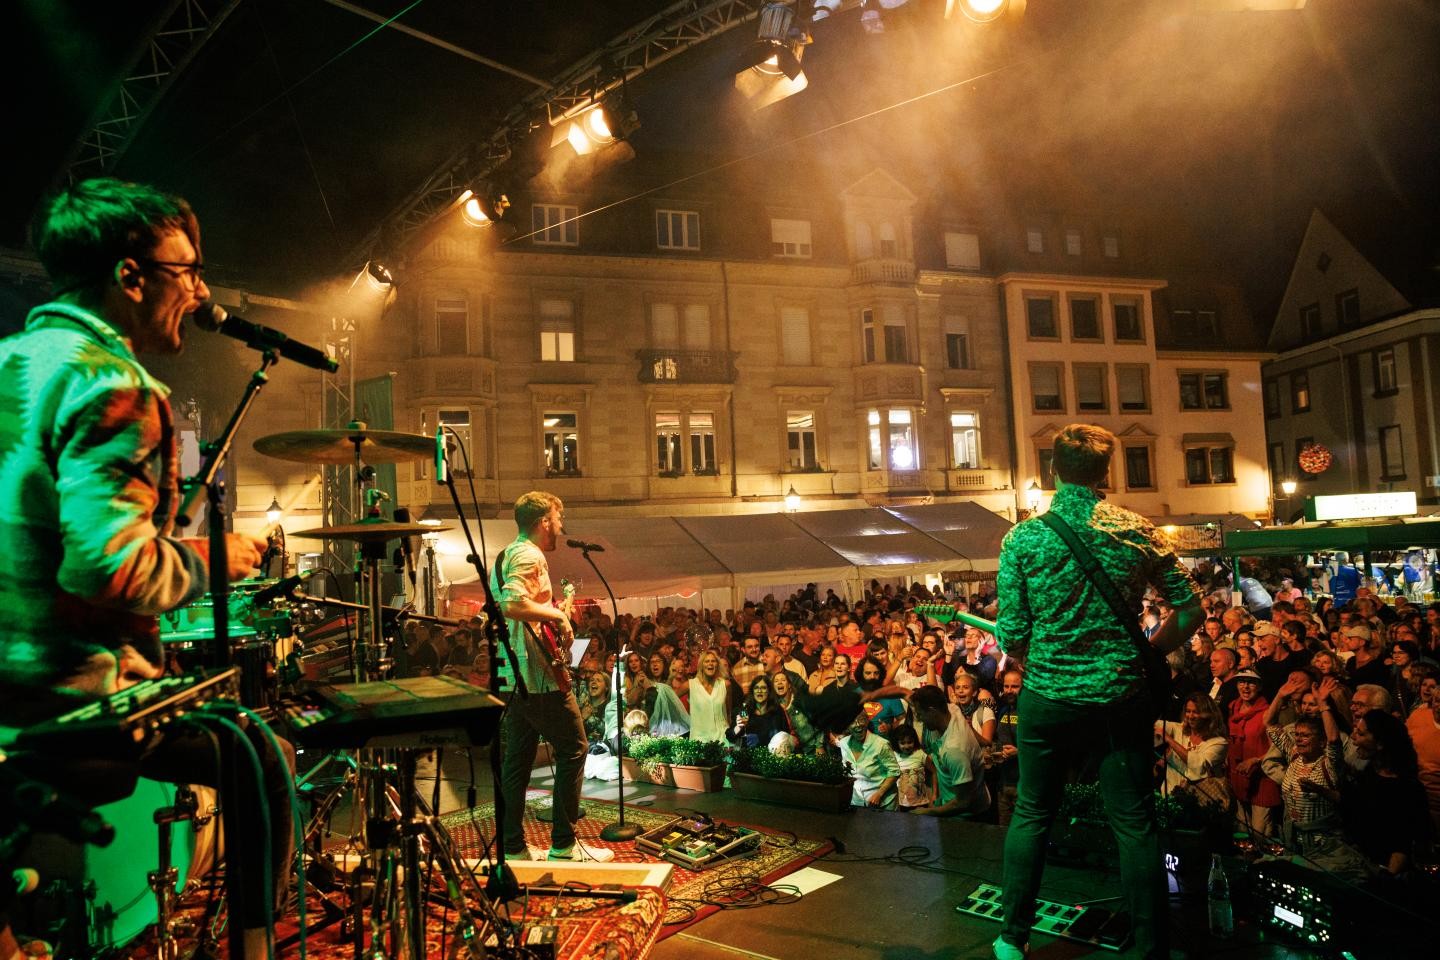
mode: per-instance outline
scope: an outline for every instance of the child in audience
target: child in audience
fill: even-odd
[[[912,724],[904,723],[892,729],[890,736],[900,771],[897,787],[899,809],[903,811],[928,806],[934,801],[934,779],[933,770],[927,754],[921,748],[918,734]]]

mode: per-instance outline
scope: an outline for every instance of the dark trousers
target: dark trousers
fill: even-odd
[[[1152,764],[1153,721],[1143,697],[1106,705],[1061,702],[1024,689],[1021,696],[1017,736],[1019,779],[1016,803],[1005,840],[1002,938],[1016,947],[1026,944],[1035,918],[1037,897],[1044,869],[1047,834],[1060,809],[1070,763],[1085,754],[1098,758],[1099,784],[1112,831],[1117,841],[1124,898],[1131,914],[1136,944],[1144,957],[1164,957],[1168,952],[1168,894],[1153,807]]]
[[[588,744],[576,700],[571,692],[550,691],[522,697],[511,694],[501,726],[502,750],[501,794],[505,810],[504,832],[501,840],[507,855],[520,854],[527,849],[523,825],[525,796],[541,735],[552,746],[555,769],[551,839],[552,847],[563,849],[572,846],[575,840],[574,823],[579,818],[579,799]]]

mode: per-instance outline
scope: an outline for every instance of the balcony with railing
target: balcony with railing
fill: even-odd
[[[856,284],[870,283],[889,284],[910,284],[915,281],[916,269],[913,261],[890,258],[871,258],[852,263],[851,268],[851,283]]]
[[[706,384],[733,384],[737,376],[735,361],[738,354],[732,351],[706,351],[663,349],[644,349],[636,352],[639,363],[638,380],[643,383]]]

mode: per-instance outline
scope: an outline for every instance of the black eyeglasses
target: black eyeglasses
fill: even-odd
[[[189,282],[192,288],[198,285],[203,278],[205,267],[204,263],[198,260],[191,262],[163,261],[147,258],[143,258],[136,261],[148,268],[163,267],[172,269],[177,272],[168,274],[177,278],[189,277]]]

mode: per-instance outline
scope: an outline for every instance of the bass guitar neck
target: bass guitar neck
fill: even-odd
[[[997,626],[995,622],[958,609],[950,604],[934,603],[932,604],[919,604],[914,608],[916,613],[942,623],[949,623],[956,620],[989,633],[998,637]]]

